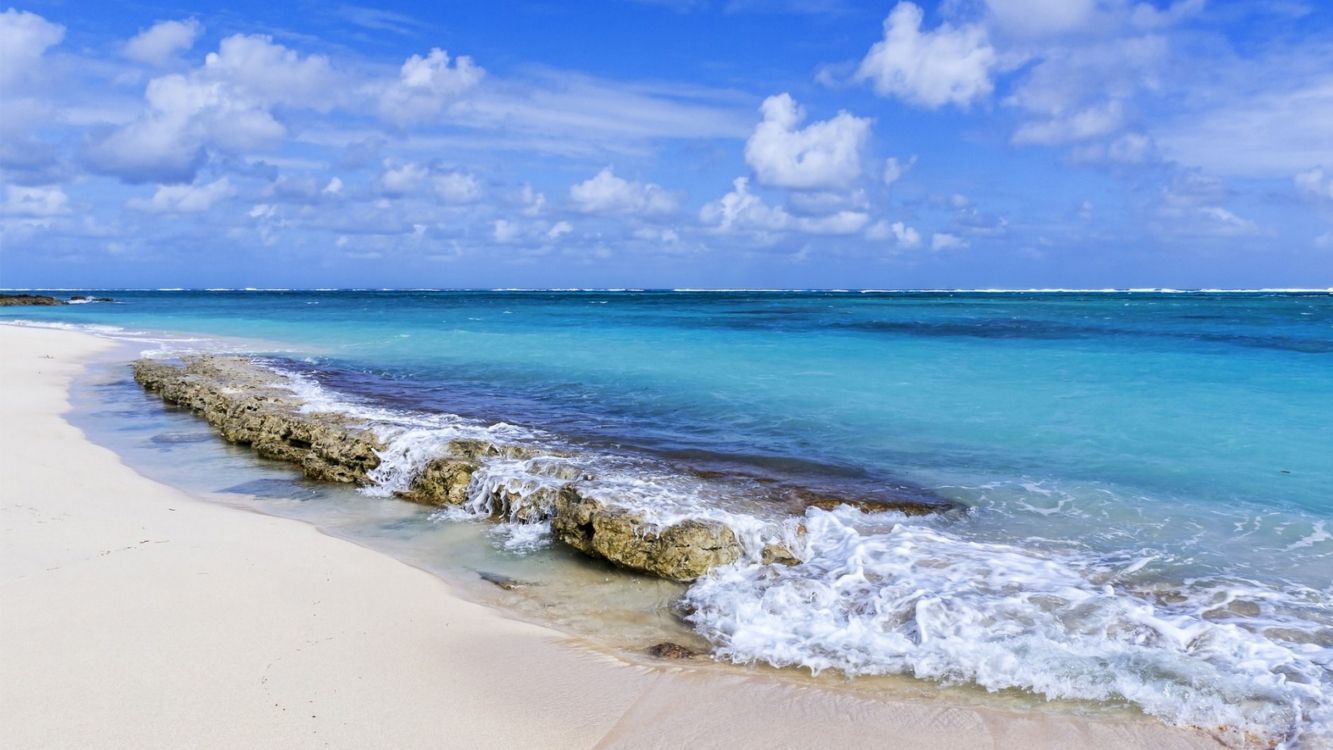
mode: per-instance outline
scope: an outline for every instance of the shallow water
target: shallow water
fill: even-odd
[[[1326,294],[1043,294],[202,292],[111,294],[125,302],[5,312],[10,317],[250,340],[239,348],[269,354],[308,397],[384,419],[400,450],[387,462],[382,495],[458,429],[487,429],[518,439],[573,445],[605,478],[605,491],[667,517],[711,514],[779,536],[787,508],[768,508],[745,489],[772,481],[856,495],[936,497],[965,503],[969,513],[928,520],[808,511],[798,567],[741,564],[701,580],[687,593],[693,626],[727,657],[860,675],[895,673],[1059,697],[1131,703],[1172,722],[1244,729],[1309,745],[1328,742],[1333,654],[1333,391],[1333,296]],[[472,537],[484,559],[507,541],[524,563],[563,556],[530,530],[508,527],[505,539],[474,523],[442,523],[417,514],[391,520],[431,556],[433,536]],[[652,590],[643,601],[662,612],[663,632],[680,631],[666,604],[676,594]],[[496,466],[493,481],[536,482],[532,466]],[[301,505],[365,507],[365,496],[319,498]],[[701,470],[740,478],[720,489],[696,482]],[[193,438],[164,438],[153,444],[165,451],[190,451]],[[217,342],[177,342],[172,347],[213,347]]]

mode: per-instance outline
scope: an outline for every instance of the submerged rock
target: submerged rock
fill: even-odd
[[[476,572],[481,579],[503,590],[510,591],[526,587],[531,584],[502,574],[487,571],[477,570]]]
[[[651,656],[661,659],[689,659],[699,655],[699,652],[679,644],[672,642],[662,642],[651,646],[645,651]]]
[[[871,500],[834,497],[819,497],[806,502],[805,507],[813,507],[828,511],[832,511],[840,506],[847,506],[865,513],[895,512],[910,516],[930,515],[953,509],[952,505],[941,502],[931,502],[906,499]]]
[[[53,297],[43,295],[21,294],[15,295],[0,295],[0,307],[11,306],[31,305],[42,306],[63,305],[68,303],[64,301]]]
[[[584,496],[574,486],[565,486],[557,497],[551,525],[554,537],[575,549],[625,568],[681,582],[692,581],[717,566],[731,563],[740,558],[743,550],[734,532],[724,524],[716,521],[692,519],[661,527],[648,521],[638,512],[608,505],[596,499]]]

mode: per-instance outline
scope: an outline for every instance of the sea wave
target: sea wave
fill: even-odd
[[[1137,591],[1117,581],[1145,561],[1110,568],[1104,560],[1073,554],[1038,553],[1017,546],[971,542],[937,523],[810,509],[800,565],[738,565],[719,570],[695,583],[685,595],[687,618],[728,660],[860,675],[904,674],[948,683],[971,682],[990,690],[1023,689],[1049,698],[1127,702],[1172,723],[1203,728],[1233,746],[1312,745],[1330,741],[1333,646],[1329,624],[1275,615],[1272,600],[1305,597],[1313,606],[1323,598],[1317,591],[1277,591],[1242,581],[1200,581],[1187,585]]]

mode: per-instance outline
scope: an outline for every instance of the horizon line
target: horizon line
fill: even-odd
[[[500,292],[627,293],[844,293],[848,294],[903,293],[1136,293],[1144,294],[1217,293],[1333,293],[1333,286],[1327,287],[1285,287],[1239,288],[1204,287],[1197,288],[1165,287],[1082,288],[1064,287],[1003,288],[997,287],[962,288],[922,287],[887,288],[819,287],[800,288],[765,287],[461,287],[154,287],[0,287],[1,292],[197,292]]]

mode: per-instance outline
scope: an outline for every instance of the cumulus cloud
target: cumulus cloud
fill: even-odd
[[[187,74],[174,74],[151,79],[145,93],[145,110],[137,119],[89,143],[84,156],[93,169],[132,182],[189,182],[211,149],[225,153],[245,153],[276,144],[287,132],[271,110],[275,107],[304,107],[326,112],[335,98],[328,94],[337,78],[326,57],[315,55],[303,57],[262,35],[236,35],[223,40],[218,51],[208,55],[203,66]]]
[[[446,51],[434,47],[426,57],[414,55],[406,60],[401,67],[398,80],[384,89],[379,100],[379,112],[384,119],[402,126],[429,121],[437,116],[460,95],[477,85],[484,76],[484,71],[467,56],[460,56],[452,60]]]
[[[573,231],[573,226],[567,221],[562,220],[552,225],[545,235],[549,240],[557,240],[563,236]]]
[[[733,183],[733,190],[717,201],[706,204],[700,211],[700,221],[721,233],[745,232],[754,234],[769,235],[789,230],[812,234],[846,235],[860,231],[869,220],[868,214],[860,211],[842,210],[823,216],[794,216],[782,207],[769,205],[759,196],[749,191],[749,178],[739,177]]]
[[[5,88],[31,77],[36,73],[42,57],[47,49],[57,44],[64,38],[65,27],[50,22],[36,14],[11,8],[0,14],[0,86]]]
[[[333,199],[340,195],[344,187],[342,181],[336,176],[322,182],[314,175],[284,175],[279,176],[264,192],[265,196],[273,198],[281,202],[304,204],[316,204]]]
[[[886,159],[882,176],[883,181],[887,185],[892,185],[902,178],[915,164],[917,160],[917,156],[913,156],[904,163],[895,157],[890,157]]]
[[[435,194],[445,203],[458,204],[476,202],[481,196],[481,185],[475,176],[467,173],[454,171],[436,175],[432,179],[432,183]]]
[[[761,184],[801,189],[844,187],[860,175],[861,151],[869,137],[871,120],[840,112],[834,118],[798,128],[807,115],[788,93],[766,98],[761,107],[762,120],[746,143],[745,157]]]
[[[866,238],[873,240],[881,240],[892,239],[897,246],[908,249],[918,247],[921,243],[921,237],[918,231],[901,221],[890,223],[882,219],[866,230]]]
[[[194,19],[162,21],[140,32],[125,43],[122,52],[127,58],[153,66],[165,66],[174,60],[178,54],[191,48],[203,27]]]
[[[534,189],[530,184],[524,183],[521,187],[518,194],[518,200],[522,207],[521,209],[523,214],[529,216],[536,216],[542,214],[545,209],[547,200],[544,194]]]
[[[86,154],[90,166],[97,171],[117,176],[129,182],[183,182],[191,180],[210,148],[233,153],[261,148],[277,142],[287,131],[267,110],[235,96],[222,83],[198,81],[178,74],[151,80],[146,93],[147,110],[135,121],[90,144]]]
[[[222,40],[217,52],[208,53],[200,76],[202,80],[221,82],[236,94],[263,106],[281,105],[307,108],[322,112],[329,111],[338,102],[339,79],[326,56],[315,54],[305,56],[274,42],[270,36],[237,34]]]
[[[997,63],[997,53],[990,44],[985,29],[978,25],[955,27],[946,23],[930,31],[922,31],[923,12],[920,7],[910,2],[899,2],[884,21],[884,38],[873,46],[858,68],[857,79],[870,81],[876,92],[884,96],[897,96],[910,103],[934,109],[949,104],[964,107],[989,95],[993,89],[991,74]]]
[[[160,185],[150,199],[131,199],[127,205],[131,208],[156,213],[196,213],[209,210],[217,203],[234,195],[235,191],[228,179],[224,177],[207,184],[171,185]]]
[[[791,217],[783,208],[768,206],[762,198],[750,192],[748,178],[738,176],[733,183],[733,190],[717,201],[706,204],[700,211],[700,220],[705,224],[713,226],[719,231],[728,232],[740,230],[766,232],[784,231],[791,223]]]
[[[384,169],[379,178],[380,187],[384,193],[397,196],[404,195],[416,191],[429,175],[429,170],[425,165],[409,162],[399,164],[391,160],[385,160]]]
[[[591,214],[650,215],[660,215],[674,212],[678,204],[676,197],[657,184],[625,180],[615,175],[611,167],[606,167],[593,177],[570,187],[570,197],[578,211]]]
[[[68,213],[68,198],[61,186],[31,186],[5,185],[5,201],[0,206],[0,213],[10,216],[41,217],[49,217]]]

